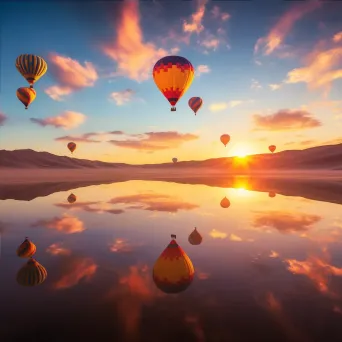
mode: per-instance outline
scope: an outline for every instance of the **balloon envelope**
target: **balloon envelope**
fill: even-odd
[[[67,199],[70,204],[74,203],[75,201],[76,203],[76,199],[77,199],[75,195],[73,193],[69,195]]]
[[[31,87],[37,81],[46,73],[47,69],[47,64],[44,59],[39,56],[34,55],[30,54],[24,54],[17,57],[16,62],[16,67],[23,77],[27,80]]]
[[[47,276],[47,272],[45,268],[38,262],[35,259],[31,258],[30,259],[18,272],[17,275],[17,281],[20,285],[27,286],[35,286],[40,284],[44,282]]]
[[[179,100],[189,88],[193,80],[194,76],[194,69],[191,63],[186,58],[179,56],[167,56],[160,59],[154,66],[153,71],[153,75],[154,81],[158,88],[169,102],[173,108],[170,110],[175,110],[175,106]]]
[[[188,103],[190,108],[194,111],[195,115],[196,115],[197,112],[201,107],[203,103],[202,99],[199,97],[193,97],[189,99]]]
[[[187,289],[192,282],[194,277],[194,267],[189,257],[177,243],[173,238],[169,244],[156,261],[153,270],[153,280],[157,287],[162,291],[169,294],[182,292]]]
[[[25,109],[27,109],[30,104],[35,100],[36,96],[36,91],[32,88],[26,87],[22,87],[17,89],[16,94],[17,98],[25,105]]]
[[[230,139],[230,136],[228,134],[225,134],[221,135],[220,139],[221,141],[224,145],[225,146],[229,143]]]
[[[268,193],[270,194],[268,194],[270,198],[274,198],[276,195],[276,193],[272,191],[270,192]]]
[[[173,163],[177,163],[178,159],[176,158],[172,158]]]
[[[270,152],[272,152],[272,153],[276,150],[276,146],[274,145],[270,145],[269,148]]]
[[[72,154],[74,152],[76,148],[76,144],[73,142],[69,142],[67,146],[68,148],[71,152]]]
[[[193,232],[189,235],[188,240],[190,244],[195,245],[199,245],[201,244],[203,239],[202,237],[197,230],[197,228],[195,228]]]
[[[33,256],[36,252],[36,247],[27,237],[18,248],[16,252],[18,257],[25,258],[29,258]]]
[[[222,208],[228,208],[230,206],[230,202],[227,197],[225,197],[221,200],[220,205]]]

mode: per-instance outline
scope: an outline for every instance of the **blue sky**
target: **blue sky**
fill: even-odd
[[[180,160],[189,160],[268,152],[269,144],[277,144],[277,150],[304,148],[324,144],[342,142],[341,128],[342,112],[342,25],[339,15],[342,4],[307,1],[303,2],[267,1],[239,2],[208,1],[138,2],[133,1],[102,3],[14,2],[0,5],[2,27],[1,38],[1,69],[0,140],[1,148],[10,150],[27,148],[62,155],[69,155],[66,144],[74,140],[78,146],[74,156],[82,158],[132,163],[149,163],[170,162],[175,155]],[[156,61],[169,53],[186,57],[195,67],[195,78],[190,88],[178,103],[176,112],[170,112],[170,105],[154,84],[151,72]],[[27,82],[14,67],[16,56],[26,53],[36,54],[44,58],[48,65],[48,71],[36,84],[37,97],[27,111],[16,97],[16,88],[27,86]],[[204,101],[196,117],[188,106],[188,98],[199,95]],[[219,139],[224,132],[232,137],[225,149]],[[104,134],[111,131],[121,131],[123,134]]]

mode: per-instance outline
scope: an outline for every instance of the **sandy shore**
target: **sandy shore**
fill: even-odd
[[[337,181],[342,180],[342,171],[320,170],[297,170],[257,172],[249,173],[239,173],[223,172],[222,170],[200,169],[151,169],[146,169],[145,168],[123,168],[73,169],[10,169],[4,168],[0,169],[0,184],[23,184],[38,183],[87,181],[102,182],[132,180],[161,180],[169,178],[181,179],[192,178],[215,177],[219,178],[224,177],[232,177],[245,176],[270,179],[275,178],[281,179],[298,180],[332,180]]]

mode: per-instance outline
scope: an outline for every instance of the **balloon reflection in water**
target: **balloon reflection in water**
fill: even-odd
[[[165,293],[169,294],[173,294],[181,292],[187,289],[192,282],[194,277],[194,267],[189,257],[177,243],[176,240],[176,235],[171,235],[172,240],[156,261],[153,270],[153,278],[154,282],[159,289]]]
[[[227,197],[225,197],[221,200],[220,205],[222,208],[229,208],[230,206],[230,202]]]
[[[270,191],[268,195],[270,198],[274,198],[276,195],[276,193],[272,191],[271,192]]]
[[[30,287],[38,285],[44,282],[47,276],[47,272],[46,270],[39,262],[32,258],[30,258],[30,259],[18,272],[17,277],[17,281],[20,285],[24,286],[28,286]]]
[[[29,258],[33,256],[36,252],[36,246],[26,237],[25,239],[19,247],[18,247],[16,252],[18,257],[25,258]]]
[[[194,230],[189,236],[188,240],[190,244],[195,245],[199,245],[201,244],[203,239],[202,237],[197,230],[197,228],[194,229]]]
[[[77,198],[76,197],[73,193],[69,195],[67,199],[70,204],[75,203]]]

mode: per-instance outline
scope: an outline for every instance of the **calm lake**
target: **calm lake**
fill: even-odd
[[[135,181],[70,188],[59,192],[58,185],[50,186],[42,184],[1,189],[0,214],[1,244],[0,273],[0,341],[102,341],[180,342],[297,341],[342,341],[342,227],[341,192],[337,194],[335,186],[311,186],[302,182],[294,185],[275,184],[258,190],[257,181],[252,184],[242,178],[227,185],[184,184],[154,181]],[[192,261],[195,271],[194,281],[185,291],[178,294],[166,294],[157,288],[152,279],[152,266],[171,240],[171,234],[175,234],[177,241]],[[34,258],[47,269],[47,279],[39,286],[25,287],[16,282],[17,271],[28,261],[16,255],[16,249],[27,237],[38,247]],[[187,238],[196,226],[203,239],[201,245],[191,245]],[[66,200],[72,192],[78,199],[72,205]],[[230,206],[224,209],[220,204],[225,196],[230,202]]]

